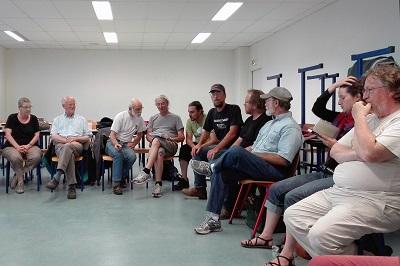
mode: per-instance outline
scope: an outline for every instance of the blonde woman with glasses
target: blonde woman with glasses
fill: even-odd
[[[5,136],[6,140],[3,151],[3,155],[11,164],[12,169],[14,170],[15,174],[11,181],[10,186],[13,190],[14,188],[18,194],[24,193],[24,179],[23,181],[24,174],[28,172],[36,166],[40,162],[41,156],[41,151],[38,146],[39,134],[39,125],[37,117],[31,114],[31,109],[32,107],[31,102],[27,97],[23,97],[18,100],[18,113],[11,114],[8,118],[5,127]]]

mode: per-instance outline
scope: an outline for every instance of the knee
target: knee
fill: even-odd
[[[285,196],[284,201],[284,208],[286,209],[297,202],[298,201],[298,197],[296,193],[294,193],[292,191],[288,192]]]
[[[309,231],[307,235],[307,238],[310,244],[311,249],[315,252],[314,253],[319,255],[326,254],[334,254],[333,251],[333,247],[331,242],[330,244],[329,238],[326,236],[328,235],[327,228],[321,228],[320,226],[314,225]]]
[[[154,146],[155,147],[159,147],[160,146],[160,142],[158,138],[154,138],[152,142],[151,141],[152,148]]]

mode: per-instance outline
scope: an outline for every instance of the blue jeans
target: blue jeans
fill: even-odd
[[[119,151],[116,150],[111,142],[112,141],[108,141],[106,145],[106,149],[105,150],[107,154],[113,158],[112,171],[112,178],[114,182],[120,182],[122,178],[128,178],[129,176],[129,171],[132,167],[134,163],[136,160],[136,155],[132,148],[126,147],[128,146],[123,145],[121,150]]]
[[[277,169],[259,157],[241,147],[235,146],[230,148],[225,152],[214,162],[213,169],[213,174],[211,178],[212,184],[206,210],[216,214],[220,214],[225,198],[227,194],[229,185],[243,179],[249,179],[265,181],[276,181],[284,179],[285,175]]]
[[[287,208],[301,200],[321,190],[332,187],[334,183],[332,175],[328,175],[321,172],[312,172],[312,173],[301,175],[296,176],[283,180],[272,185],[270,189],[268,201],[265,204],[266,208],[273,213],[282,214]]]
[[[203,161],[208,161],[207,156],[207,152],[216,146],[217,145],[212,145],[208,146],[201,148],[198,154],[193,158],[194,160]],[[199,187],[206,188],[207,186],[206,182],[206,178],[204,175],[200,175],[194,172],[194,185],[195,187]],[[223,149],[215,155],[214,160],[218,158],[223,153],[227,150],[225,149]]]

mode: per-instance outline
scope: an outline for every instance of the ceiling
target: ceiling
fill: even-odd
[[[195,49],[229,50],[244,46],[249,46],[311,14],[336,0],[235,0],[244,2],[241,8],[226,21],[211,21],[211,19],[226,1],[218,0],[110,0],[114,21],[99,21],[96,17],[90,0],[0,0],[0,46],[7,48],[49,48],[72,49],[183,49],[191,50]],[[21,44],[6,35],[2,30],[15,30],[30,40]],[[118,32],[119,44],[106,44],[102,32],[112,32]],[[203,44],[191,44],[191,40],[200,32],[212,32],[211,36]]]

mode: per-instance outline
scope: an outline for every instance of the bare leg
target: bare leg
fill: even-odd
[[[156,160],[158,155],[158,151],[160,147],[160,143],[158,139],[156,138],[154,139],[153,139],[149,153],[148,160],[146,166],[147,169],[151,169],[153,166]]]
[[[184,160],[179,160],[182,176],[183,179],[188,180],[187,172],[188,168],[188,162]]]
[[[292,260],[294,258],[294,254],[296,243],[297,243],[295,239],[288,233],[286,233],[286,238],[285,242],[284,247],[280,255]],[[289,265],[289,263],[288,261],[284,259],[280,259],[280,265],[284,266]],[[277,259],[275,259],[270,262],[277,262]],[[272,265],[268,263],[264,265]]]
[[[278,214],[267,210],[266,215],[266,220],[264,228],[262,233],[258,236],[262,238],[262,239],[269,240],[271,239],[271,241],[267,241],[269,242],[264,245],[272,245],[272,241],[274,231],[278,223],[281,216],[281,214]],[[252,238],[248,243],[248,240],[243,240],[242,243],[243,245],[246,242],[251,245],[251,244],[255,245],[257,240],[257,243],[264,244],[263,242],[261,239]]]
[[[164,148],[160,147],[157,153],[156,153],[157,155],[156,160],[154,165],[155,169],[155,177],[156,181],[162,181],[162,175],[163,169],[164,157],[165,153]]]

